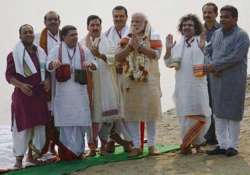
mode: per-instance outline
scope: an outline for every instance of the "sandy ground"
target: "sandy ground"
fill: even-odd
[[[185,175],[250,175],[250,114],[250,81],[247,90],[246,99],[245,116],[241,124],[241,132],[239,148],[239,155],[229,158],[223,155],[219,156],[209,156],[203,153],[199,154],[195,154],[186,156],[180,155],[178,152],[174,153],[168,153],[155,157],[148,157],[143,159],[137,160],[133,160],[115,163],[108,164],[89,168],[82,172],[73,173],[73,175],[92,175],[96,174],[101,175]],[[157,143],[164,144],[176,143],[180,143],[178,119],[175,115],[174,110],[170,110],[164,114],[164,117],[162,121],[158,123],[157,132]],[[202,149],[212,149],[214,146],[207,146]]]

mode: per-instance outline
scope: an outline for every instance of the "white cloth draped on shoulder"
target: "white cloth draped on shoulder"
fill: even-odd
[[[105,117],[110,117],[110,116],[114,117],[119,116],[119,105],[118,90],[117,86],[115,82],[116,78],[114,72],[115,74],[114,59],[114,47],[110,45],[110,42],[106,37],[102,36],[100,42],[99,47],[100,53],[105,54],[107,58],[107,63],[100,59],[98,59],[99,66],[100,86],[101,94],[102,114]]]
[[[89,105],[89,98],[87,90],[87,86],[80,84],[74,80],[74,71],[72,71],[70,79],[64,82],[60,82],[56,81],[56,90],[54,95],[53,108],[55,120],[55,126],[91,126],[90,110]],[[73,55],[74,49],[69,49],[66,44],[62,41],[62,64],[71,64],[70,58],[69,58],[67,50],[68,49],[70,55]],[[72,69],[81,69],[81,65],[80,50],[77,45],[74,55],[72,59]],[[58,58],[59,46],[56,46],[49,55],[47,63],[47,69],[50,71],[54,71],[48,69],[49,64],[55,59]],[[84,47],[85,62],[90,62],[94,64],[98,67],[98,66],[92,55],[88,49]]]
[[[120,32],[117,31],[115,27],[116,26],[113,26],[109,28],[105,33],[106,37],[113,42],[115,48],[117,48],[121,38],[125,37],[125,35],[126,37],[129,31],[129,27],[128,26],[124,26]]]
[[[76,53],[72,52],[72,56],[74,53],[74,57],[71,61],[68,55],[72,51],[74,50],[68,48],[66,44],[63,41],[62,44],[62,63],[65,64],[69,64],[71,65],[73,69],[82,69],[81,58],[80,49],[81,48],[77,45],[75,52]]]
[[[24,62],[26,63],[28,67],[31,72],[31,75],[37,73],[38,71],[35,66],[29,54],[25,48],[22,42],[20,40],[16,45],[13,51],[14,62],[16,71],[19,74],[25,77],[27,77],[27,75],[25,75],[24,68]],[[44,68],[47,58],[46,54],[43,50],[43,49],[38,46],[36,46],[37,50],[37,56],[38,56],[41,68]],[[42,77],[44,77],[43,74]]]
[[[92,118],[94,122],[99,122],[111,120],[115,119],[119,119],[121,116],[121,110],[119,93],[118,88],[116,82],[115,61],[114,56],[115,49],[112,42],[104,35],[102,35],[98,38],[93,39],[88,34],[83,41],[83,44],[87,46],[87,47],[91,47],[92,44],[98,47],[100,53],[105,55],[107,58],[106,62],[99,58],[95,58],[98,65],[98,70],[93,73],[93,84],[94,82],[93,89],[94,103],[93,116]]]

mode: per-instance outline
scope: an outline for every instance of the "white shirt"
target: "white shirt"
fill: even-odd
[[[48,29],[47,36],[47,49],[48,55],[50,51],[55,47],[59,45],[61,41],[60,40],[59,32],[54,36]],[[35,41],[34,39],[35,44],[39,45],[40,43],[40,41],[41,33],[39,33],[35,35]]]
[[[104,33],[108,39],[112,41],[115,47],[117,48],[119,43],[121,39],[122,38],[128,35],[129,31],[129,27],[127,26],[123,27],[121,31],[118,32],[115,27],[116,26],[113,26],[111,27]]]

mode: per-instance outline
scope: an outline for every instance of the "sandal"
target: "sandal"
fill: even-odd
[[[141,155],[143,153],[141,149],[142,148],[133,148],[129,154],[128,152],[128,157],[135,157]]]

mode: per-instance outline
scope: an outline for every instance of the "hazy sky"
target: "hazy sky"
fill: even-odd
[[[163,39],[168,33],[172,33],[176,36],[177,34],[176,30],[180,17],[188,13],[193,13],[201,17],[201,6],[208,1],[198,0],[89,0],[91,1],[83,0],[5,0],[1,0],[0,14],[1,28],[0,36],[1,40],[0,55],[2,62],[0,65],[0,85],[1,89],[0,94],[0,124],[9,122],[10,114],[10,106],[12,89],[10,85],[6,83],[4,76],[6,65],[6,56],[11,51],[18,39],[18,29],[20,25],[27,23],[33,25],[36,33],[41,31],[44,26],[43,23],[43,17],[46,12],[50,10],[54,10],[58,12],[61,18],[61,26],[68,24],[75,25],[78,29],[80,39],[86,34],[86,19],[88,15],[97,14],[103,19],[103,32],[112,24],[111,10],[115,5],[124,5],[128,10],[129,16],[135,12],[142,12],[146,14],[153,27],[160,33]],[[161,59],[160,63],[161,75],[161,83],[163,96],[162,100],[163,110],[174,106],[171,99],[174,85],[174,71],[165,68]],[[250,15],[250,10],[247,9],[250,7],[250,0],[213,0],[219,8],[227,4],[233,5],[237,7],[239,12],[239,20],[238,24],[249,33],[250,29],[249,19]]]

